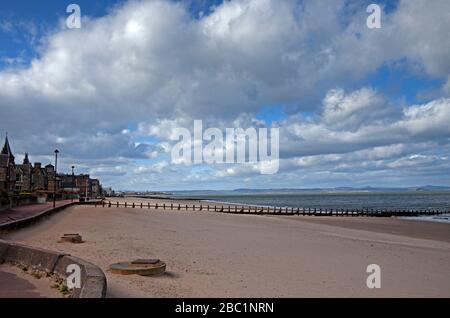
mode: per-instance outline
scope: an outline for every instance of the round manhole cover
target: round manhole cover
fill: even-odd
[[[121,262],[110,265],[110,270],[112,273],[124,275],[133,275],[149,276],[158,275],[164,273],[166,268],[166,264],[158,259],[139,259],[134,261],[128,262]]]

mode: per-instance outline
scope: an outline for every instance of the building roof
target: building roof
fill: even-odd
[[[29,158],[28,157],[28,153],[25,153],[25,156],[23,162],[24,165],[29,164],[30,164]]]
[[[32,168],[31,165],[25,164],[20,164],[22,165],[17,165],[15,166],[19,168],[23,171],[31,172]]]
[[[4,154],[0,154],[0,165],[1,167],[5,167],[9,165],[8,164],[9,156]]]
[[[33,173],[36,173],[37,172],[44,176],[47,176],[47,172],[45,168],[39,168],[33,167],[35,168],[32,168]]]
[[[8,137],[6,135],[5,140],[5,142],[1,152],[2,155],[8,155],[10,163],[13,162],[14,162],[14,157],[11,150],[9,143]]]

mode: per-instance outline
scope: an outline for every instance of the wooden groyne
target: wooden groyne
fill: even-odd
[[[328,216],[347,217],[387,217],[400,216],[404,217],[423,216],[433,216],[437,215],[450,214],[450,211],[436,210],[415,210],[397,209],[393,210],[389,209],[333,209],[311,208],[275,207],[263,207],[243,205],[236,205],[200,204],[161,203],[149,203],[119,202],[104,201],[95,203],[95,207],[106,207],[111,208],[115,207],[134,208],[153,210],[183,211],[211,212],[237,214],[268,215]]]

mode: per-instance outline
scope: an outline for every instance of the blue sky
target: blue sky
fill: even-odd
[[[53,0],[41,0],[37,1],[23,0],[18,0],[14,1],[2,1],[0,4],[0,21],[8,21],[15,24],[10,32],[0,32],[1,56],[13,58],[19,56],[23,57],[25,63],[29,63],[33,57],[38,56],[34,48],[36,43],[31,43],[29,34],[27,34],[27,28],[36,28],[32,31],[37,33],[33,36],[38,40],[48,32],[50,32],[58,26],[59,21],[67,16],[66,9],[69,4],[74,3],[78,4],[82,9],[82,14],[87,16],[96,18],[104,16],[113,8],[126,2],[126,0],[79,0],[75,1]],[[221,3],[221,0],[194,0],[190,2],[189,8],[192,15],[197,16],[203,11],[206,15],[210,10],[210,8]],[[4,61],[0,61],[0,67],[4,68],[7,67]]]
[[[19,158],[27,150],[32,161],[51,161],[51,148],[60,147],[63,169],[75,164],[79,172],[89,173],[118,189],[161,190],[254,188],[297,188],[343,186],[411,186],[427,184],[448,185],[450,135],[448,126],[450,85],[450,45],[448,41],[449,4],[446,0],[378,1],[382,11],[382,29],[371,30],[366,27],[366,6],[374,1],[247,0],[149,1],[72,1],[81,6],[83,25],[80,30],[68,30],[64,24],[68,2],[47,0],[37,1],[16,0],[0,2],[0,128],[9,133],[13,149]],[[174,146],[173,133],[176,127],[192,128],[195,119],[202,119],[205,127],[280,128],[280,171],[274,175],[260,175],[256,166],[235,164],[180,165],[171,162],[170,149]]]
[[[48,32],[56,28],[60,19],[66,17],[66,7],[73,2],[67,1],[42,0],[38,1],[16,0],[18,1],[2,1],[0,4],[0,21],[11,23],[11,30],[0,32],[1,53],[2,57],[7,57],[12,58],[23,55],[24,63],[28,63],[32,58],[37,56],[37,52],[34,50],[36,43],[31,42],[29,33],[32,28],[37,41]],[[121,2],[121,0],[93,1],[84,0],[76,2],[82,7],[83,13],[93,17],[99,17],[105,15],[110,7]],[[6,67],[4,62],[0,61],[2,67]]]

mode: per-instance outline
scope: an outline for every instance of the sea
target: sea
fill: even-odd
[[[200,200],[222,203],[229,203],[260,206],[281,207],[291,207],[325,209],[366,209],[411,210],[436,210],[450,213],[450,191],[443,192],[405,192],[373,193],[369,192],[365,193],[268,193],[233,194],[216,192],[212,194],[201,194],[189,195],[190,198],[194,197]],[[444,222],[450,222],[450,214],[446,214],[437,216],[410,218],[414,219]],[[183,197],[183,195],[177,195],[177,197]]]

